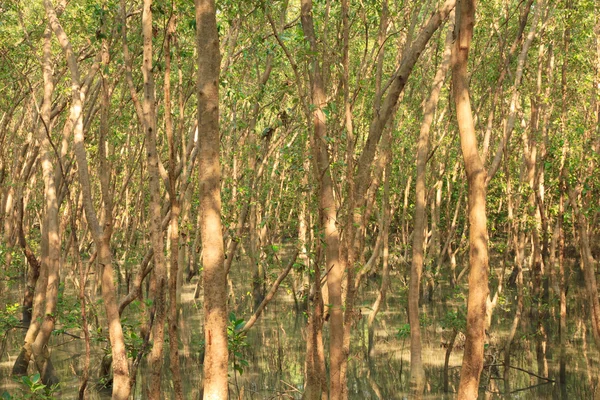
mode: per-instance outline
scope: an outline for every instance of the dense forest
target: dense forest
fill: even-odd
[[[600,243],[600,76],[600,4],[595,0],[245,0],[9,0],[0,2],[0,395],[4,399],[332,399],[585,399],[600,398],[600,301],[597,284]]]

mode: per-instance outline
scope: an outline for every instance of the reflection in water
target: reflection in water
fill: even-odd
[[[481,378],[480,399],[592,399],[598,392],[599,357],[591,334],[585,323],[590,318],[586,313],[584,292],[570,294],[568,334],[566,349],[567,381],[562,394],[558,384],[560,351],[557,318],[551,317],[544,323],[545,332],[542,337],[533,331],[531,315],[525,312],[514,341],[509,374],[511,394],[503,395],[503,348],[514,314],[514,307],[500,310],[495,313],[485,352],[486,364]],[[246,347],[242,346],[234,359],[242,372],[230,368],[230,399],[300,399],[303,391],[306,324],[305,315],[295,311],[293,298],[284,283],[277,295],[248,334]],[[357,302],[363,316],[353,328],[352,349],[348,369],[349,399],[408,399],[410,361],[409,346],[398,330],[407,323],[405,292],[399,290],[399,279],[393,276],[391,289],[375,324],[375,342],[369,358],[367,316],[379,285],[370,281]],[[450,399],[455,397],[458,385],[464,338],[461,334],[457,334],[452,350],[448,351],[453,331],[440,329],[440,320],[457,306],[448,300],[429,303],[423,307],[423,360],[427,377],[425,399]],[[193,299],[194,283],[184,287],[180,312],[180,351],[184,390],[187,399],[198,399],[202,375],[202,304]],[[72,336],[83,336],[73,328],[66,334],[55,334],[51,340],[52,357],[62,382],[59,398],[76,398],[84,363],[85,346],[84,341]],[[18,393],[21,387],[9,375],[24,334],[23,330],[15,329],[8,334],[0,363],[0,392]],[[91,386],[88,391],[90,399],[109,399],[110,393],[99,391],[96,386],[105,344],[92,342]],[[136,399],[146,398],[148,364],[143,360],[139,368],[134,394]],[[249,318],[253,300],[249,295],[237,298],[235,313],[237,318]],[[15,287],[3,293],[0,304],[18,303],[22,288]],[[164,391],[172,391],[168,354],[165,355]],[[236,293],[251,293],[251,279],[240,278],[237,282],[248,282],[247,287],[236,287]],[[447,355],[448,393],[444,395],[444,366]],[[131,323],[137,315],[128,311],[125,315]],[[323,336],[327,340],[328,322]],[[516,295],[509,291],[507,297]]]

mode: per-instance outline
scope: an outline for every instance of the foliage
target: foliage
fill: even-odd
[[[53,334],[57,335],[62,333],[81,329],[81,303],[77,297],[69,294],[65,294],[65,285],[62,281],[59,286],[59,292],[57,306],[57,319],[61,324],[54,330]]]
[[[406,338],[410,337],[410,324],[406,323],[404,324],[402,324],[398,329],[397,334],[396,332],[396,337],[399,339],[405,340]]]
[[[298,235],[300,222],[307,222],[306,247],[310,265],[294,264],[294,288],[319,267],[323,284],[329,284],[324,261],[327,245],[320,221],[323,211],[318,196],[323,171],[315,171],[311,112],[320,107],[325,117],[324,139],[335,200],[336,224],[343,242],[347,233],[353,173],[347,166],[360,160],[375,116],[380,112],[378,90],[388,94],[403,56],[438,2],[349,1],[347,66],[344,57],[341,2],[312,1],[318,51],[312,50],[302,27],[299,1],[224,1],[218,1],[217,21],[222,55],[219,88],[222,219],[227,238],[246,250],[248,241],[260,236],[256,258],[272,277],[286,247]],[[469,63],[470,91],[483,164],[488,167],[499,154],[502,166],[486,187],[490,261],[490,296],[505,278],[495,260],[503,258],[512,266],[514,239],[524,232],[526,256],[534,254],[532,232],[551,243],[556,239],[554,227],[562,219],[565,241],[572,254],[580,253],[578,215],[583,215],[593,246],[597,246],[600,185],[598,170],[598,17],[597,1],[559,2],[534,2],[524,26],[525,36],[532,28],[532,13],[542,8],[542,20],[522,66],[525,72],[521,83],[514,80],[523,42],[516,37],[527,2],[511,0],[479,3]],[[99,178],[109,176],[108,192],[114,202],[111,243],[118,290],[131,280],[148,251],[149,199],[145,144],[131,91],[143,96],[141,14],[138,2],[124,1],[127,15],[123,22],[119,0],[98,1],[67,1],[58,16],[76,55],[87,102],[83,106],[85,148],[89,163],[93,206],[99,211],[107,193],[102,193]],[[27,264],[16,241],[16,199],[24,198],[24,230],[29,246],[39,258],[45,206],[44,185],[40,169],[39,106],[43,97],[41,58],[46,18],[42,2],[0,1],[0,238],[0,281],[10,288],[22,284]],[[408,302],[408,282],[415,204],[415,158],[425,102],[441,58],[448,22],[428,42],[385,129],[391,134],[389,149],[377,148],[376,161],[388,149],[392,157],[386,166],[370,165],[368,204],[359,210],[372,212],[354,241],[367,249],[355,256],[362,265],[382,228],[383,188],[381,167],[390,170],[389,262],[395,280],[387,305],[401,310]],[[189,191],[180,197],[180,246],[185,254],[181,267],[198,264],[187,258],[199,257],[201,242],[195,225],[201,218],[198,191],[196,142],[197,104],[195,81],[197,66],[194,5],[192,1],[153,0],[153,75],[156,84],[158,155],[166,170],[169,153],[166,137],[165,85],[166,25],[176,16],[175,39],[171,44],[172,72],[170,79],[175,130],[176,188],[189,183]],[[431,127],[427,176],[426,275],[432,275],[441,291],[468,263],[467,189],[449,73]],[[60,206],[62,277],[71,265],[71,236],[77,234],[82,258],[87,261],[97,250],[90,242],[89,225],[80,208],[81,186],[77,179],[69,120],[72,84],[62,50],[52,34],[51,65],[54,81],[50,160],[58,177],[62,168],[68,182],[61,182],[59,197],[68,196],[75,209],[66,208],[66,199]],[[79,330],[82,324],[80,300],[61,282],[54,335]],[[442,328],[465,331],[467,280],[464,274],[447,298],[450,308],[439,322]],[[229,350],[235,373],[247,371],[245,322],[231,313],[227,330]],[[144,307],[134,300],[121,319],[128,357],[137,357],[143,349],[139,315]],[[551,314],[559,309],[553,289],[538,301],[531,280],[536,272],[524,267],[524,305]],[[0,312],[0,337],[19,324],[19,305],[9,304]],[[309,98],[313,83],[308,72],[315,66],[323,71],[324,103],[318,106]],[[498,298],[498,308],[507,313],[515,310],[515,290],[507,285]],[[513,93],[517,95],[514,133],[504,142]],[[106,328],[98,326],[92,333],[93,344],[109,350]],[[90,292],[90,321],[98,319],[104,301]],[[105,110],[109,116],[105,148],[101,146],[100,117]],[[131,65],[124,64],[122,28],[126,28]],[[32,176],[22,177],[23,165],[35,154]],[[107,45],[109,63],[98,66],[101,44]],[[395,336],[404,340],[410,336],[409,324],[401,324]],[[432,326],[434,313],[420,313],[421,326]],[[192,345],[202,350],[202,333],[192,332]],[[100,169],[100,149],[107,150],[107,170]],[[103,87],[109,88],[108,111],[101,102]],[[378,34],[383,12],[387,10],[389,25]],[[568,198],[569,190],[574,191],[578,214]],[[92,265],[89,283],[101,279]],[[74,232],[67,222],[73,212],[76,217]],[[558,269],[545,265],[544,274],[556,273]],[[533,151],[532,165],[527,164],[527,151]],[[347,104],[353,121],[346,125]],[[359,286],[357,299],[369,291]],[[166,199],[161,206],[164,217],[168,212]]]
[[[455,310],[449,310],[443,317],[440,323],[442,328],[450,330],[455,330],[459,332],[464,332],[466,328],[466,307],[462,305],[459,309]]]
[[[233,369],[241,375],[244,371],[244,368],[249,366],[248,362],[244,357],[243,350],[249,346],[247,340],[246,333],[241,331],[245,324],[245,320],[236,318],[235,313],[230,313],[229,318],[229,322],[227,330],[228,340],[228,349],[232,357]]]
[[[59,383],[50,387],[46,386],[42,381],[39,373],[35,374],[30,376],[23,376],[19,378],[14,377],[14,380],[20,384],[23,388],[21,392],[16,394],[10,394],[5,390],[1,395],[2,400],[47,400],[56,399],[55,395],[59,388]]]
[[[20,325],[21,323],[20,319],[17,317],[17,313],[22,309],[19,303],[15,303],[13,304],[7,304],[4,309],[5,310],[0,310],[0,338],[4,337],[8,331]]]

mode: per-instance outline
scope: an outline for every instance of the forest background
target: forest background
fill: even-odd
[[[264,398],[268,396],[312,399],[389,398],[457,393],[461,399],[506,395],[527,388],[528,395],[590,398],[598,394],[600,319],[596,261],[600,254],[598,161],[600,148],[600,6],[593,0],[396,1],[379,0],[173,1],[8,0],[0,3],[0,285],[1,389],[7,398],[95,397],[107,392],[112,398]],[[55,359],[68,340],[76,362]],[[261,374],[276,373],[275,383],[251,385]],[[293,329],[298,348],[279,335]],[[272,357],[264,363],[256,362],[261,349]]]

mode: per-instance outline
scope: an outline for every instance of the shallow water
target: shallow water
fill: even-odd
[[[598,354],[590,329],[586,329],[587,310],[583,305],[582,292],[571,288],[569,294],[571,303],[568,310],[567,379],[566,391],[561,393],[558,383],[558,320],[548,319],[549,338],[546,353],[549,382],[523,371],[539,375],[536,354],[537,337],[532,332],[526,312],[517,333],[511,363],[511,394],[503,396],[503,345],[515,311],[509,307],[505,310],[497,306],[486,348],[486,363],[481,380],[480,399],[510,398],[517,399],[594,399],[600,369]],[[249,333],[247,339],[248,346],[241,349],[242,360],[248,364],[241,375],[230,367],[230,397],[248,399],[299,399],[304,388],[305,316],[295,312],[293,300],[284,282],[277,295]],[[362,316],[353,329],[352,348],[348,371],[349,399],[408,399],[408,375],[410,367],[409,339],[397,336],[400,327],[407,323],[405,308],[405,291],[398,275],[394,275],[388,297],[377,318],[374,347],[370,361],[367,356],[367,318],[379,283],[370,280],[362,290],[358,303]],[[423,360],[427,376],[426,399],[453,399],[458,387],[462,350],[460,339],[449,360],[450,393],[443,394],[443,368],[446,349],[442,343],[450,335],[439,327],[441,319],[453,307],[452,302],[437,300],[423,306]],[[202,376],[200,357],[202,314],[201,302],[193,300],[194,284],[184,286],[180,314],[180,352],[184,389],[187,399],[197,399]],[[61,380],[60,391],[54,397],[67,399],[76,398],[84,361],[84,341],[64,334],[56,334],[51,341],[52,360]],[[4,390],[13,395],[22,393],[23,386],[12,379],[10,372],[25,333],[24,329],[13,329],[5,336],[5,350],[0,356],[0,395]],[[110,399],[109,393],[99,392],[94,385],[97,381],[103,350],[103,344],[93,342],[89,399]],[[236,287],[237,298],[235,310],[249,310],[252,303],[249,286]],[[18,302],[22,291],[18,284],[14,284],[1,292],[0,305]],[[143,399],[147,365],[141,362],[135,392],[135,399]],[[168,354],[166,354],[162,388],[166,394],[172,394],[173,387],[168,368]],[[135,326],[136,310],[128,310],[126,315],[130,324]],[[240,312],[237,318],[247,319],[251,312]],[[67,329],[72,335],[83,336],[78,330]],[[245,273],[238,282],[250,282]],[[326,341],[328,323],[324,327],[324,337]],[[510,291],[505,296],[514,298],[514,293]],[[67,282],[67,291],[73,286]]]

